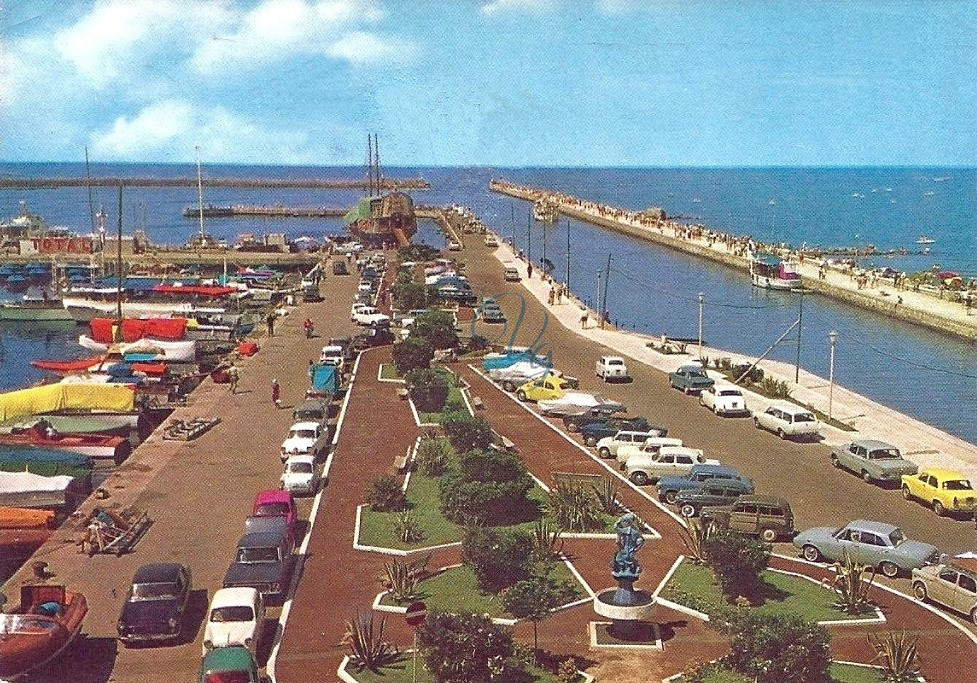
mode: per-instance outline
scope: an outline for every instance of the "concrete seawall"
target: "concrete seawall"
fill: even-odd
[[[928,292],[899,289],[894,287],[891,280],[881,278],[875,287],[859,289],[855,281],[847,274],[830,268],[820,280],[817,263],[803,262],[797,265],[803,284],[807,289],[880,314],[956,336],[971,341],[977,340],[977,316],[972,316],[962,303],[948,301]],[[744,272],[749,272],[749,261],[746,257],[729,251],[718,241],[712,246],[707,239],[674,237],[665,233],[679,224],[666,222],[654,227],[637,224],[629,220],[601,215],[594,210],[573,203],[565,196],[554,192],[493,181],[490,185],[491,191],[527,201],[534,201],[543,195],[556,204],[563,215],[601,228],[660,245]],[[615,207],[600,207],[608,213],[628,213]]]

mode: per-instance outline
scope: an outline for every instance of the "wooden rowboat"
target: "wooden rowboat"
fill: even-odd
[[[86,598],[80,593],[66,591],[64,586],[50,585],[26,585],[21,587],[21,604],[10,612],[0,615],[0,679],[14,679],[38,668],[61,653],[79,633],[88,610]]]

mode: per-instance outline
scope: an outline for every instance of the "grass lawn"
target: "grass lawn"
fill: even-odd
[[[401,513],[392,512],[374,512],[367,506],[362,510],[359,543],[365,545],[406,550],[458,542],[464,538],[464,527],[453,523],[443,516],[440,510],[437,479],[415,472],[411,476],[407,492],[407,497],[412,506],[411,511],[418,523],[422,536],[418,542],[404,543],[396,536],[395,525]],[[529,491],[529,497],[538,504],[540,511],[544,510],[547,494],[538,485]],[[598,531],[612,534],[616,516],[603,514],[604,528]],[[509,527],[530,532],[535,523],[534,519]]]
[[[455,612],[465,610],[486,614],[493,617],[513,618],[503,608],[499,596],[484,593],[478,589],[475,575],[468,566],[453,567],[424,580],[419,585],[417,599],[424,600],[429,610],[441,612]],[[554,562],[552,576],[558,581],[564,581],[575,587],[577,594],[575,599],[583,598],[586,593],[563,562]],[[400,604],[387,594],[382,601],[383,604],[393,605]]]
[[[754,608],[757,612],[766,614],[783,613],[795,614],[811,621],[844,620],[859,618],[845,613],[832,605],[838,599],[835,594],[815,583],[802,578],[769,571],[761,573],[762,584],[762,604]],[[726,603],[711,569],[685,561],[680,566],[662,592],[662,597],[710,614],[715,613],[717,607]]]
[[[882,679],[877,669],[832,663],[830,667],[830,675],[833,683],[881,683]],[[704,683],[753,683],[753,679],[728,669],[722,669],[709,673],[704,679]],[[677,682],[681,683],[681,679]]]
[[[468,412],[463,399],[461,389],[457,387],[450,387],[445,405],[445,409],[439,412],[418,412],[418,417],[421,423],[433,423],[440,424],[446,414],[453,411],[448,409],[448,406],[457,405],[463,406],[462,410]]]
[[[356,673],[355,668],[351,665],[347,667],[347,672],[353,675],[355,679],[361,683],[414,683],[413,674],[413,660],[411,654],[405,654],[401,661],[381,669],[380,673],[365,671],[361,673]],[[559,683],[559,679],[555,675],[532,666],[529,670],[532,683]],[[418,656],[419,666],[415,683],[436,683],[434,678],[423,665],[423,657]]]
[[[397,373],[396,366],[391,363],[385,363],[380,365],[380,375],[381,379],[396,380],[403,380],[402,376]]]

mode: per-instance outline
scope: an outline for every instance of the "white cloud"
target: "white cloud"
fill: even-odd
[[[512,11],[538,11],[551,9],[558,4],[558,0],[493,0],[483,5],[480,9],[481,13],[490,16],[503,12]]]
[[[344,59],[354,64],[359,65],[381,62],[408,62],[416,55],[417,46],[412,42],[395,39],[383,39],[373,34],[361,31],[354,31],[335,42],[327,48],[326,52],[329,56]]]
[[[190,157],[195,144],[201,141],[203,156],[226,161],[248,163],[266,162],[271,159],[285,163],[308,163],[314,155],[306,147],[309,138],[305,133],[268,129],[242,118],[222,107],[203,109],[183,100],[166,100],[147,106],[131,118],[118,117],[109,130],[94,133],[90,145],[94,156],[104,159],[123,159],[129,161],[185,160]]]

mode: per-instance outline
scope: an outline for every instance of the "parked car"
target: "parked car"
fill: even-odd
[[[970,557],[955,557],[944,563],[912,569],[912,586],[915,597],[922,601],[930,600],[964,615],[977,626],[977,559]]]
[[[390,317],[380,312],[375,308],[367,306],[358,310],[352,314],[351,321],[361,326],[374,326],[382,323],[389,324]]]
[[[771,431],[781,438],[799,438],[812,439],[817,437],[819,433],[819,423],[815,415],[808,410],[799,406],[785,402],[777,402],[767,407],[763,412],[754,414],[754,424],[756,428]]]
[[[579,432],[585,425],[604,422],[610,419],[619,412],[622,412],[627,409],[621,404],[611,401],[607,403],[600,404],[590,408],[579,414],[568,414],[563,416],[563,423],[568,432]],[[632,417],[618,416],[622,419],[632,420],[636,418]]]
[[[725,416],[732,415],[749,415],[744,394],[740,388],[728,383],[722,383],[701,389],[699,397],[699,404],[713,411],[717,415]]]
[[[294,539],[283,522],[275,530],[246,532],[238,541],[234,559],[226,571],[223,582],[223,588],[240,587],[251,587],[266,595],[281,595],[287,589],[293,563]]]
[[[201,664],[198,683],[259,683],[261,680],[255,658],[247,648],[236,646],[216,648],[204,655]]]
[[[334,275],[339,275],[341,276],[350,274],[345,261],[337,259],[332,261],[332,271]]]
[[[719,464],[718,460],[706,459],[702,450],[680,446],[668,446],[651,455],[636,455],[628,459],[626,470],[627,477],[635,484],[640,485],[655,483],[663,476],[686,474],[695,464]]]
[[[244,646],[256,657],[259,653],[265,615],[264,601],[259,591],[251,587],[219,588],[214,594],[208,610],[202,646],[204,656],[213,649],[231,646]]]
[[[904,498],[908,500],[915,499],[931,507],[937,515],[960,513],[973,514],[977,505],[977,498],[970,481],[962,474],[956,471],[937,468],[923,468],[915,475],[902,475],[901,486]]]
[[[703,483],[718,479],[726,480],[730,479],[750,481],[736,470],[728,466],[703,464],[695,466],[685,476],[673,476],[663,477],[657,482],[657,486],[659,499],[670,504],[675,504],[679,492],[700,487]]]
[[[687,394],[695,393],[714,385],[714,380],[708,377],[704,369],[701,365],[693,364],[681,365],[676,371],[668,373],[669,382],[671,387],[682,391]]]
[[[498,304],[493,301],[487,301],[481,305],[477,312],[479,317],[483,322],[493,324],[506,322],[506,317]]]
[[[320,479],[316,466],[316,459],[310,455],[292,455],[284,462],[284,470],[280,478],[280,487],[294,495],[315,495],[318,491]]]
[[[596,375],[606,382],[613,381],[626,381],[630,379],[626,365],[622,357],[615,356],[603,356],[595,362],[595,371]]]
[[[892,578],[902,573],[936,563],[940,553],[934,545],[908,539],[900,528],[890,524],[867,520],[856,520],[840,528],[818,527],[799,532],[792,541],[807,561],[839,561],[846,555],[856,562],[878,568],[886,576]]]
[[[628,459],[634,455],[640,455],[649,456],[658,452],[664,447],[676,447],[684,445],[681,439],[670,437],[650,437],[641,442],[637,442],[630,445],[626,444],[619,445],[614,456],[617,461],[622,467],[626,465]]]
[[[335,365],[341,369],[345,362],[345,350],[341,345],[329,344],[321,348],[319,363],[326,363]]]
[[[730,505],[704,508],[701,513],[701,521],[703,525],[712,524],[717,528],[760,537],[764,542],[772,543],[781,538],[792,538],[794,534],[794,520],[791,507],[787,501],[782,498],[763,495],[743,495]]]
[[[648,437],[650,431],[661,432],[661,428],[652,428],[644,417],[612,417],[600,422],[592,422],[581,427],[580,432],[585,444],[592,447],[599,447],[599,442],[606,438],[612,438],[624,431],[631,432],[640,432],[645,435],[641,440]],[[605,453],[601,453],[602,457],[608,457],[617,451],[613,449]],[[633,443],[637,438],[632,437],[624,440],[628,443]]]
[[[498,247],[498,240],[494,235],[490,234],[486,234],[484,238],[484,242],[487,247]]]
[[[681,514],[688,518],[695,517],[704,507],[726,505],[732,503],[740,496],[754,493],[753,483],[748,480],[715,478],[707,481],[696,487],[680,491],[676,495],[676,503]]]
[[[127,593],[117,625],[118,638],[125,645],[149,641],[177,641],[182,634],[184,618],[192,589],[191,571],[187,566],[176,563],[155,563],[141,566],[135,573]]]
[[[303,454],[308,454],[318,458],[327,449],[329,442],[328,429],[319,422],[308,421],[296,423],[291,426],[287,436],[280,447],[280,455],[283,463],[290,455]]]
[[[310,399],[303,402],[294,408],[292,418],[295,423],[315,422],[325,427],[329,418],[329,405],[326,401],[318,399]]]
[[[601,396],[573,390],[567,390],[557,399],[538,401],[538,407],[544,414],[563,417],[585,413],[597,407],[603,408],[604,414],[608,415],[627,410],[624,405]]]
[[[561,398],[565,390],[569,389],[569,384],[563,379],[553,376],[548,375],[528,381],[519,387],[516,392],[517,398],[521,401],[528,401],[551,400]]]
[[[898,448],[883,441],[865,439],[843,444],[832,449],[830,457],[832,465],[839,468],[844,468],[860,476],[867,483],[881,483],[900,482],[903,475],[912,475],[917,473],[918,469],[917,465],[903,458]]]
[[[252,517],[283,517],[290,534],[294,537],[297,526],[297,508],[292,494],[286,491],[270,489],[258,493],[253,504]]]
[[[462,245],[455,241],[450,241],[448,245],[448,251],[459,251],[462,249]]]
[[[521,278],[519,272],[517,268],[512,266],[504,268],[503,274],[505,282],[520,282]]]
[[[312,303],[321,302],[325,299],[322,296],[318,285],[312,285],[303,287],[303,301]]]

